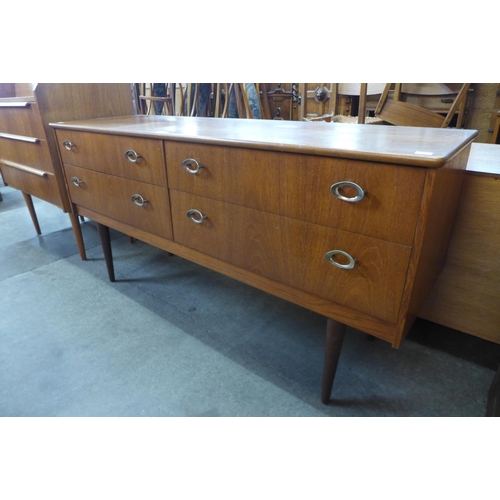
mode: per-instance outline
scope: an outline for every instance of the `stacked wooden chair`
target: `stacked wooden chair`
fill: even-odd
[[[387,83],[383,91],[374,115],[388,124],[403,126],[446,128],[455,120],[454,127],[461,128],[464,124],[467,97],[471,83],[449,84],[417,84]],[[425,104],[433,101],[435,102],[430,106]],[[388,97],[392,94],[392,99]]]

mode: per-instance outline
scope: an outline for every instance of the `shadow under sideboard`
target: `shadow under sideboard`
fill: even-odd
[[[444,268],[419,316],[424,319],[500,344],[500,155],[500,145],[477,143],[472,144],[459,206]]]

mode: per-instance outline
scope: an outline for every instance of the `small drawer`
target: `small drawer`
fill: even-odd
[[[267,152],[249,149],[166,142],[165,146],[169,188],[268,212],[407,245],[412,244],[427,170],[387,164],[376,164],[346,159],[288,153]]]
[[[166,186],[166,177],[163,154],[163,144],[161,140],[148,139],[132,137],[82,132],[70,130],[56,130],[59,149],[63,163],[86,168],[96,171],[159,186]]]
[[[21,136],[40,139],[45,139],[45,133],[36,102],[3,101],[0,107],[0,133],[4,133]]]
[[[279,166],[282,161],[281,153],[266,152],[233,147],[225,147],[165,141],[165,149],[169,187],[173,189],[273,213],[279,213]]]
[[[170,213],[167,190],[161,187],[121,178],[69,165],[64,165],[65,175],[72,203],[107,216],[143,230],[172,240],[172,233],[170,219]]]
[[[305,222],[171,190],[173,228],[176,242],[248,270],[311,293],[320,297],[390,322],[397,322],[411,251],[411,247]],[[352,257],[353,267],[348,269],[350,263],[348,255]],[[326,258],[333,251],[331,258]]]

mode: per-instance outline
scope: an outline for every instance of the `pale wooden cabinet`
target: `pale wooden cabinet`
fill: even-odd
[[[399,346],[435,282],[445,258],[474,131],[318,123],[151,116],[54,123],[71,199],[78,213],[96,220],[103,235],[111,227],[328,317],[327,340],[322,400],[328,402],[346,324]],[[109,238],[102,238],[109,270],[113,271]]]

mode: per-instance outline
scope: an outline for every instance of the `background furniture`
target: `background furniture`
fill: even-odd
[[[499,257],[500,239],[500,145],[472,143],[459,205],[448,252],[443,270],[422,310],[419,315],[423,318],[496,343],[500,343],[500,261]]]
[[[390,100],[389,95],[393,84],[387,83],[375,111],[375,116],[393,125],[423,127],[449,127],[456,114],[456,128],[462,128],[467,94],[471,83],[457,84],[406,84],[396,83]],[[417,105],[411,102],[410,96],[419,96],[422,102],[422,97],[435,98],[431,105],[421,102]],[[436,104],[448,100],[447,106],[443,107]]]
[[[327,341],[322,400],[328,402],[346,324],[399,346],[419,311],[443,264],[474,131],[441,129],[430,135],[423,129],[267,120],[221,120],[158,116],[133,116],[121,118],[54,123],[70,196],[77,212],[98,222],[111,281],[114,277],[110,241],[105,232],[111,227],[328,317]],[[423,143],[427,152],[421,153]]]
[[[368,111],[373,110],[386,84],[368,83],[306,83],[299,85],[299,90],[301,97],[301,119],[306,120],[313,120],[338,121],[343,117],[355,117],[358,119],[352,121],[361,124],[366,122]]]
[[[133,94],[130,84],[60,84],[40,83],[36,84],[2,83],[0,87],[0,169],[6,184],[22,191],[37,233],[41,233],[32,198],[34,196],[57,206],[69,214],[81,257],[85,260],[85,250],[78,220],[72,211],[65,184],[53,131],[48,125],[49,121],[57,121],[134,114]]]
[[[493,128],[493,132],[490,140],[492,144],[500,144],[500,111],[498,111],[496,117],[495,123]]]

